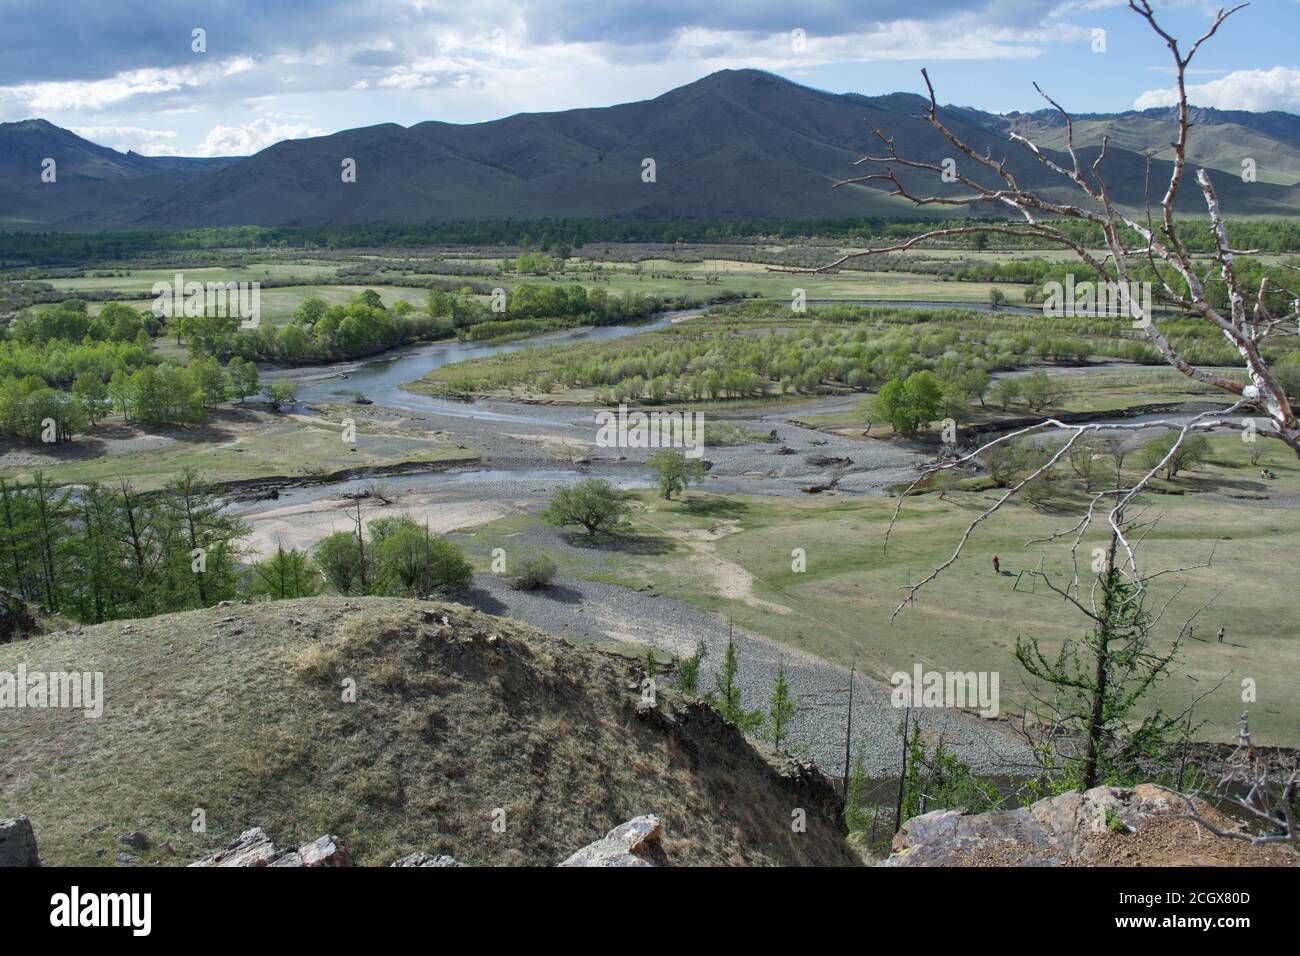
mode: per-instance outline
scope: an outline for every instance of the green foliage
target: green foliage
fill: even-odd
[[[701,639],[692,655],[685,658],[674,658],[674,665],[677,676],[678,685],[682,692],[690,696],[697,696],[699,689],[699,679],[701,664],[707,652],[706,646]]]
[[[125,395],[128,417],[145,426],[195,423],[205,418],[204,393],[189,370],[165,363],[156,367],[147,365],[131,375],[126,385]]]
[[[1169,674],[1179,651],[1178,641],[1164,655],[1151,650],[1152,616],[1145,606],[1145,593],[1113,567],[1117,539],[1113,538],[1108,568],[1096,578],[1101,603],[1093,618],[1094,628],[1077,640],[1067,639],[1053,657],[1044,652],[1035,638],[1017,638],[1015,657],[1028,673],[1053,689],[1051,721],[1086,746],[1083,752],[1063,755],[1059,778],[1071,788],[1087,789],[1098,784],[1131,785],[1145,780],[1151,766],[1168,766],[1182,719],[1157,709],[1136,720],[1137,707],[1157,683]]]
[[[561,527],[574,525],[581,526],[590,535],[614,531],[624,523],[630,513],[626,494],[604,479],[590,478],[557,489],[541,517],[550,524]]]
[[[292,379],[277,379],[266,384],[263,391],[266,398],[276,411],[281,411],[287,406],[291,406],[296,400],[298,385],[297,381]]]
[[[793,718],[796,707],[796,700],[791,694],[785,678],[783,663],[779,664],[770,699],[765,736],[770,740],[774,748],[779,751],[787,739],[790,722]]]
[[[927,747],[918,723],[913,722],[908,741],[907,772],[902,782],[901,822],[932,811],[963,807],[975,813],[999,808],[1004,801],[994,784],[977,778],[968,764],[946,749],[940,738],[932,750]],[[899,736],[903,736],[904,724],[900,721]]]
[[[909,375],[904,379],[895,378],[885,384],[880,390],[878,397],[881,412],[897,432],[912,433],[929,425],[938,416],[943,395],[942,387],[934,374],[926,369]]]
[[[185,470],[159,492],[145,498],[125,482],[112,489],[93,483],[77,491],[55,488],[38,472],[29,486],[0,481],[0,585],[51,610],[90,623],[207,606],[237,596],[244,525],[225,511],[224,504],[193,471]]]
[[[1161,466],[1167,480],[1173,481],[1181,472],[1192,470],[1207,460],[1211,450],[1210,442],[1203,434],[1190,433],[1179,443],[1179,433],[1169,432],[1152,439],[1141,447],[1138,457],[1148,472]]]
[[[744,733],[754,733],[762,727],[765,719],[762,710],[748,710],[743,706],[742,691],[736,679],[739,668],[733,640],[729,639],[722,666],[715,676],[715,694],[713,700],[714,706],[723,717],[734,724]]]
[[[295,549],[285,551],[282,545],[277,545],[276,553],[271,557],[253,564],[253,578],[249,590],[251,594],[268,596],[272,601],[312,596],[318,593],[322,575],[308,553]]]
[[[363,556],[360,543],[355,532],[337,531],[318,541],[313,551],[313,557],[329,586],[340,595],[364,594],[363,584],[370,576],[368,572],[369,555]]]
[[[846,792],[844,816],[846,827],[850,834],[869,832],[874,829],[876,816],[875,808],[866,804],[867,779],[865,774],[863,753],[859,751],[855,756],[851,765]]]
[[[257,394],[260,388],[259,375],[256,365],[239,357],[235,356],[230,359],[226,367],[226,372],[228,384],[227,388],[228,394],[237,398],[242,405],[247,397]]]
[[[410,517],[404,516],[372,519],[367,526],[372,540],[368,556],[376,568],[373,593],[400,596],[422,597],[437,594],[458,594],[468,586],[473,576],[473,569],[457,547],[446,539],[433,535]]]
[[[650,456],[645,464],[654,477],[655,485],[664,499],[671,500],[674,493],[685,491],[690,483],[703,480],[705,473],[702,462],[696,458],[687,458],[681,451],[665,449]]]
[[[511,583],[512,588],[528,591],[544,589],[550,586],[557,572],[556,562],[545,554],[527,554],[519,559],[516,573]]]
[[[1004,411],[1021,396],[1021,388],[1019,380],[1014,378],[1004,377],[995,381],[991,386],[990,397],[1001,406]]]
[[[1057,404],[1061,401],[1063,394],[1062,386],[1042,369],[1037,369],[1020,379],[1020,391],[1024,402],[1033,410],[1037,412]]]

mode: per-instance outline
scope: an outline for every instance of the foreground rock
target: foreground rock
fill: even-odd
[[[0,867],[32,867],[40,865],[37,845],[33,829],[29,819],[23,815],[19,817],[0,821]]]
[[[562,867],[640,867],[668,865],[668,861],[660,842],[660,822],[658,817],[651,815],[639,816],[613,829],[603,838],[579,850],[558,865]]]
[[[1254,846],[1245,841],[1216,837],[1185,816],[1186,804],[1177,796],[1149,783],[1132,788],[1098,787],[1084,793],[1072,792],[1041,800],[1026,808],[974,814],[962,809],[933,812],[908,820],[894,838],[892,854],[881,866],[1057,866],[1298,865],[1300,857],[1282,846]],[[1197,804],[1200,814],[1222,832],[1235,829],[1235,823],[1204,804]]]
[[[262,828],[258,827],[243,832],[226,850],[190,864],[191,867],[298,867],[321,868],[354,866],[349,853],[336,836],[325,835],[294,850],[284,850],[277,847]]]

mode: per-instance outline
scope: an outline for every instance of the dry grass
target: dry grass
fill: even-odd
[[[113,834],[140,829],[154,844],[140,862],[180,865],[220,847],[249,826],[262,825],[283,846],[335,832],[361,864],[382,865],[415,850],[448,853],[475,864],[553,864],[631,816],[659,813],[670,859],[681,864],[854,864],[827,793],[788,781],[715,714],[660,691],[660,711],[649,719],[636,715],[640,676],[637,663],[453,605],[383,599],[320,598],[271,604],[236,605],[133,622],[120,622],[0,647],[0,668],[104,671],[106,710],[98,721],[62,710],[12,710],[0,722],[0,817],[26,813],[32,820],[47,864],[110,864],[119,849]],[[795,806],[808,809],[808,833],[792,834],[789,815]],[[207,833],[190,830],[196,807],[206,811]],[[504,833],[490,826],[497,809],[505,811]]]

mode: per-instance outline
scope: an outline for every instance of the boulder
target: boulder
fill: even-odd
[[[1231,865],[1284,862],[1291,858],[1239,841],[1214,837],[1186,818],[1187,806],[1180,797],[1156,785],[1142,784],[1132,788],[1102,787],[1045,798],[1027,807],[978,813],[960,809],[931,812],[906,821],[893,841],[893,853],[880,866],[1053,866],[1078,865]],[[1239,827],[1198,800],[1198,812],[1225,831]]]
[[[0,820],[0,867],[32,867],[40,865],[36,840],[29,818],[24,815],[12,819]]]
[[[668,861],[660,842],[660,822],[658,816],[644,815],[635,818],[613,829],[603,838],[577,851],[559,865],[563,867],[626,867],[667,866]]]
[[[353,863],[348,852],[337,837],[325,835],[294,850],[279,849],[262,828],[256,827],[244,832],[225,850],[190,864],[191,867],[260,867],[264,866],[287,867],[352,867]]]

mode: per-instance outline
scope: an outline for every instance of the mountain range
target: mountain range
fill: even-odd
[[[758,70],[725,70],[648,100],[605,107],[517,115],[472,125],[429,121],[407,127],[389,123],[277,143],[251,156],[234,158],[150,157],[100,146],[39,118],[0,125],[0,228],[83,231],[247,225],[281,226],[535,217],[746,218],[825,218],[918,215],[912,205],[873,186],[832,189],[832,183],[861,171],[850,164],[880,148],[864,119],[894,136],[900,154],[939,162],[954,152],[923,118],[926,101],[912,94],[831,94]],[[1195,163],[1211,168],[1225,208],[1237,216],[1300,216],[1300,116],[1196,109],[1189,155]],[[1165,179],[1176,125],[1170,109],[1077,116],[1074,139],[1084,163],[1092,163],[1104,134],[1112,139],[1103,174],[1117,202],[1134,208],[1142,205],[1147,149],[1156,148],[1152,181]],[[1029,135],[1059,161],[1067,138],[1063,122],[1053,111],[1001,114],[948,106],[940,113],[954,133],[978,151],[1006,158],[1021,184],[1059,199],[1078,198],[1072,187],[1007,138],[1011,130]],[[965,191],[927,177],[903,181],[940,196]],[[1195,190],[1183,190],[1188,212],[1205,209]],[[56,160],[56,182],[41,181],[44,159]],[[343,167],[348,159],[355,161],[355,182],[344,182]],[[654,159],[654,182],[642,181],[646,159]],[[1257,181],[1243,181],[1242,168],[1252,159]]]

